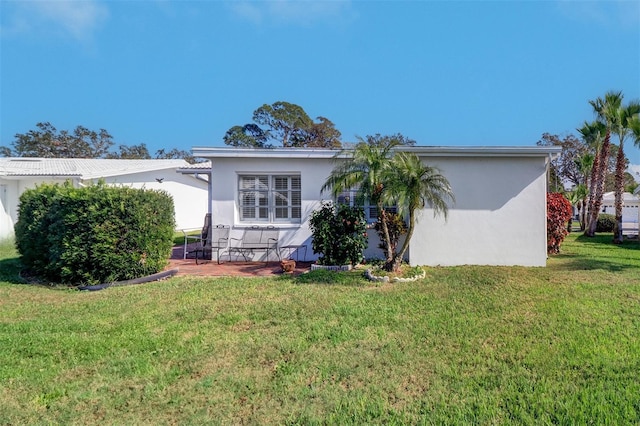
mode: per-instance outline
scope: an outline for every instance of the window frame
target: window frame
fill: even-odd
[[[300,173],[264,172],[265,173],[237,173],[237,193],[238,222],[245,224],[257,223],[262,224],[300,224],[302,220],[302,179]],[[253,213],[249,218],[245,215],[253,208]],[[253,204],[244,201],[253,199]]]
[[[350,189],[343,192],[337,196],[334,200],[335,204],[341,203],[345,203],[352,207],[357,205],[355,201],[357,197],[357,189]],[[371,203],[367,198],[361,206],[364,210],[365,216],[367,223],[372,224],[378,222],[377,206]],[[397,213],[397,205],[391,206],[385,206],[385,211],[392,213]],[[373,211],[376,214],[372,214]]]

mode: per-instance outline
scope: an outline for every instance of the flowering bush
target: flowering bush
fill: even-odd
[[[547,193],[547,250],[548,254],[557,254],[560,250],[560,246],[568,232],[566,228],[566,223],[572,215],[572,204],[560,193]]]
[[[363,252],[368,244],[366,230],[366,222],[363,208],[357,207],[352,207],[342,204],[335,205],[330,202],[322,203],[322,207],[311,214],[310,227],[312,234],[312,250],[320,255],[318,263],[324,265],[332,265],[359,264],[363,259]]]

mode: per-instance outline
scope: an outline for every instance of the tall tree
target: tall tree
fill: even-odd
[[[586,227],[586,220],[587,200],[589,193],[589,177],[591,176],[595,157],[594,153],[588,152],[579,157],[575,160],[577,168],[582,175],[582,183],[574,188],[573,192],[579,199],[576,205],[578,210],[580,227],[580,231],[584,232]]]
[[[272,146],[267,144],[268,134],[259,127],[258,125],[249,123],[242,126],[234,126],[227,131],[222,140],[228,145],[237,147],[260,148],[269,148]]]
[[[233,126],[228,130],[223,138],[225,144],[238,147],[259,148],[270,148],[277,145],[284,147],[306,147],[337,148],[341,147],[340,139],[341,135],[332,122],[325,117],[318,117],[316,123],[311,119],[301,106],[287,102],[279,101],[272,104],[264,104],[253,112],[253,122],[242,126]]]
[[[594,121],[590,123],[585,122],[581,128],[577,129],[588,146],[590,146],[593,153],[593,159],[589,176],[588,189],[588,203],[583,213],[585,214],[585,228],[583,230],[587,236],[591,222],[597,223],[597,219],[600,209],[595,207],[598,179],[598,172],[603,161],[602,156],[602,144],[606,135],[606,127],[600,122]]]
[[[613,242],[617,244],[622,244],[624,239],[622,232],[622,221],[623,199],[625,180],[625,173],[628,166],[628,162],[624,152],[624,145],[625,139],[633,134],[632,127],[632,121],[637,119],[640,112],[640,103],[636,101],[632,101],[628,105],[619,107],[611,112],[613,116],[607,117],[607,121],[611,123],[611,132],[617,135],[619,141],[616,159],[616,165],[614,191],[615,197],[615,211],[616,225],[614,229],[614,237]],[[623,96],[620,91],[620,99],[622,102]]]
[[[155,159],[183,159],[189,163],[193,164],[197,162],[195,157],[189,152],[184,150],[179,150],[175,148],[168,151],[164,149],[157,150],[155,154]]]
[[[107,154],[107,158],[114,159],[151,159],[151,156],[145,143],[141,143],[143,144],[129,146],[123,145],[119,145],[119,152],[111,153]]]
[[[589,151],[587,144],[573,135],[568,135],[561,139],[558,135],[553,135],[545,132],[537,143],[538,146],[558,146],[562,148],[561,155],[551,161],[551,166],[552,172],[560,181],[557,186],[564,187],[564,183],[569,183],[573,187],[584,183],[584,176],[579,169],[575,160]]]
[[[19,133],[15,135],[15,139],[12,144],[13,148],[4,146],[0,147],[0,156],[7,157],[73,158],[148,159],[152,158],[145,144],[129,146],[120,144],[118,151],[110,150],[114,144],[112,137],[106,130],[101,129],[97,132],[79,125],[71,132],[65,130],[59,131],[49,122],[36,123],[37,130],[31,130],[23,134]],[[156,152],[156,159],[183,158],[190,163],[195,163],[195,159],[189,152],[175,148],[168,151],[161,149]]]
[[[595,181],[595,187],[593,190],[593,205],[590,205],[589,220],[588,226],[585,232],[585,236],[594,236],[597,224],[597,220],[604,193],[604,186],[607,168],[607,161],[609,157],[610,145],[610,140],[612,124],[611,119],[614,115],[614,111],[621,107],[622,98],[620,92],[607,92],[604,97],[589,101],[590,104],[593,108],[599,122],[603,124],[605,128],[605,134],[600,149],[600,153],[597,165],[597,169],[594,165]]]
[[[97,132],[78,125],[71,133],[65,130],[59,131],[49,122],[41,122],[36,124],[37,130],[31,130],[24,134],[19,133],[15,135],[15,139],[12,144],[13,148],[3,147],[1,152],[5,156],[51,158],[100,158],[105,156],[113,144],[112,137],[106,130],[101,129]]]
[[[389,165],[385,170],[384,179],[386,183],[385,190],[382,199],[388,204],[395,203],[397,205],[399,214],[408,217],[407,235],[400,251],[394,254],[391,262],[384,266],[387,271],[398,271],[414,232],[416,221],[416,211],[428,205],[433,209],[434,217],[441,214],[446,218],[448,213],[448,202],[454,202],[455,198],[451,187],[448,181],[437,168],[425,165],[415,153],[397,152]]]
[[[302,107],[288,102],[278,101],[271,105],[265,104],[253,112],[253,120],[254,122],[267,128],[269,136],[281,142],[283,147],[289,147],[294,146],[294,143],[299,142],[305,139],[305,132],[310,128],[312,121]]]
[[[317,117],[318,122],[312,123],[307,130],[303,133],[304,139],[300,141],[296,141],[296,146],[307,147],[311,148],[315,147],[324,148],[341,148],[341,133],[335,127],[334,123],[324,117]]]

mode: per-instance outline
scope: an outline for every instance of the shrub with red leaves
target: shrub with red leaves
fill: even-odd
[[[566,223],[570,218],[573,213],[572,204],[560,193],[547,193],[547,250],[548,254],[557,254],[560,250],[560,246],[568,232],[566,228]]]

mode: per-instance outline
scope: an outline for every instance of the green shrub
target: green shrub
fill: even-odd
[[[599,214],[596,227],[596,232],[613,232],[616,221],[614,215],[606,214]]]
[[[109,282],[136,278],[155,273],[163,269],[171,252],[173,232],[175,226],[173,200],[166,192],[125,187],[110,187],[102,182],[85,188],[75,188],[68,182],[62,185],[46,184],[24,192],[20,199],[19,219],[16,225],[16,244],[24,265],[37,275],[55,282],[77,284]]]
[[[351,207],[345,204],[339,204],[335,206],[332,202],[322,203],[321,209],[312,212],[309,223],[312,234],[312,248],[314,252],[320,254],[318,264],[332,265],[359,264],[363,259],[363,252],[367,246],[366,223],[364,211],[361,207]]]

